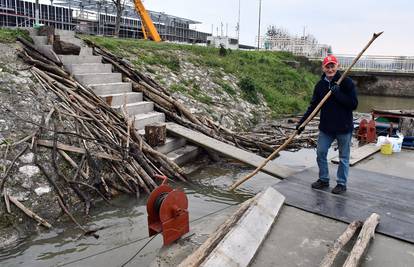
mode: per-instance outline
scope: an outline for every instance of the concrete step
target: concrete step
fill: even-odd
[[[123,93],[132,92],[132,85],[133,84],[129,83],[119,82],[121,83],[105,83],[89,84],[89,88],[90,86],[96,94],[100,96],[101,95],[119,94]]]
[[[68,37],[68,38],[72,37],[73,38],[75,37],[75,33],[74,31],[70,31],[66,30],[55,29],[55,35],[60,35],[61,39],[63,37]]]
[[[67,66],[73,64],[94,63],[101,63],[102,61],[102,56],[86,56],[68,55],[59,55],[59,57],[64,65]]]
[[[167,137],[166,140],[165,144],[160,146],[155,147],[155,151],[156,150],[161,153],[166,154],[174,150],[176,150],[186,145],[186,140],[185,138],[177,137]]]
[[[61,36],[61,40],[65,42],[71,43],[82,47],[86,46],[86,45],[82,40],[78,38],[65,36]]]
[[[35,45],[39,46],[42,45],[47,45],[47,36],[33,36],[31,37],[33,40]]]
[[[109,105],[113,106],[117,106],[122,105],[125,103],[127,104],[132,103],[139,102],[143,100],[143,95],[142,93],[132,92],[126,92],[128,93],[112,94],[104,95],[100,95],[100,97],[104,99]]]
[[[93,54],[93,49],[89,47],[81,47],[81,50],[79,55],[88,56],[92,56]]]
[[[75,74],[81,74],[100,73],[111,73],[112,71],[112,65],[110,64],[96,63],[85,63],[83,64],[72,64],[67,66],[67,69],[70,73]]]
[[[153,111],[154,105],[154,103],[152,102],[142,101],[140,102],[126,104],[126,111],[129,116],[132,116],[140,114],[147,113]],[[117,106],[112,106],[113,108],[117,110],[121,110],[121,105]]]
[[[191,145],[187,145],[183,147],[182,147],[167,154],[166,155],[170,160],[174,161],[177,165],[182,165],[190,161],[194,160],[194,158],[198,156],[201,151],[199,147]]]
[[[87,74],[75,74],[74,77],[81,83],[85,85],[101,83],[117,83],[122,82],[122,74],[120,73],[91,73]]]
[[[145,125],[146,125],[157,122],[164,122],[165,120],[165,115],[164,113],[156,112],[148,112],[150,113],[139,114],[134,116],[135,122],[135,129],[138,130],[144,129]]]

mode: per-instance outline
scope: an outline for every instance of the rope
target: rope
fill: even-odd
[[[115,250],[138,242],[146,239],[150,239],[130,258],[130,259],[121,265],[123,267],[131,261],[149,244],[158,234],[157,234],[152,237],[151,238],[147,237],[142,238],[122,244],[118,246],[98,252],[78,259],[68,262],[62,264],[58,264],[59,267],[83,261],[92,257],[107,253]],[[240,203],[234,203],[236,204],[231,204],[225,207],[207,214],[191,221],[189,222],[191,223],[195,222],[210,216],[227,209],[234,206],[238,205]]]

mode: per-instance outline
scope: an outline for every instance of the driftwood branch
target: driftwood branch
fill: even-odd
[[[9,200],[21,210],[28,216],[31,218],[32,218],[42,225],[47,228],[51,228],[52,226],[52,225],[42,218],[36,214],[32,211],[27,208],[20,202],[15,198],[11,196],[8,196]]]
[[[349,241],[354,235],[358,229],[360,229],[363,223],[360,221],[355,221],[348,225],[348,226],[344,232],[339,237],[334,243],[332,247],[329,250],[329,251],[322,261],[320,265],[320,267],[328,267],[332,266],[337,255],[340,251]]]
[[[380,220],[380,216],[374,212],[364,223],[361,230],[356,242],[353,248],[347,258],[343,266],[344,267],[354,267],[358,266],[361,260],[362,255],[364,254],[368,247],[370,240],[374,238],[375,230]]]

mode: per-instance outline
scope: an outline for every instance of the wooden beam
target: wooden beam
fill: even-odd
[[[167,123],[167,130],[171,133],[185,138],[191,142],[196,144],[207,149],[214,151],[227,157],[235,159],[248,165],[254,167],[258,167],[265,159],[262,157],[248,151],[240,149],[236,147],[217,140],[198,132],[192,130],[182,126],[175,123]],[[274,161],[270,161],[261,171],[266,173],[277,177],[283,179],[288,177],[294,174],[297,170],[275,163]]]
[[[56,147],[60,150],[82,154],[86,154],[86,150],[82,148],[77,147],[64,144],[58,142]],[[121,159],[119,158],[103,152],[90,152],[91,155],[100,158],[102,158],[114,161],[121,161]],[[49,140],[39,140],[38,139],[37,144],[46,147],[53,148],[53,141]]]

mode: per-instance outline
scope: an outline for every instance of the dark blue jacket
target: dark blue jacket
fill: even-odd
[[[330,135],[343,134],[348,133],[353,131],[353,118],[352,111],[356,109],[358,104],[357,94],[354,83],[350,78],[347,77],[341,82],[339,90],[333,91],[332,95],[328,99],[321,108],[319,130]],[[312,99],[308,108],[300,122],[301,124],[308,117],[335,83],[340,78],[341,74],[337,72],[331,82],[327,81],[325,78],[325,74],[323,74],[320,81],[315,86]]]

